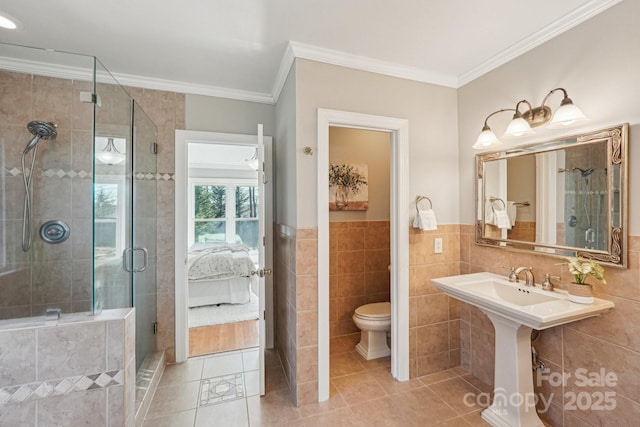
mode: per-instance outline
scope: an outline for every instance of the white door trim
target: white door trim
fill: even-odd
[[[409,218],[410,214],[409,185],[409,137],[408,120],[388,117],[325,109],[318,109],[318,134],[317,151],[318,173],[318,204],[317,208],[318,228],[318,401],[326,401],[329,397],[329,210],[329,188],[328,179],[329,157],[329,126],[358,128],[389,132],[391,136],[391,209],[390,213],[391,235],[391,311],[392,322],[391,371],[393,377],[401,381],[409,380]]]
[[[233,134],[197,131],[175,130],[175,137],[175,274],[175,340],[176,362],[184,362],[188,357],[188,312],[187,308],[188,294],[186,267],[187,253],[187,213],[185,208],[188,202],[187,181],[188,183],[187,146],[188,142],[221,143],[235,143],[247,145],[256,145],[256,135]],[[263,136],[265,172],[269,177],[264,199],[265,203],[265,234],[266,240],[265,263],[270,269],[273,264],[273,191],[271,175],[272,167],[272,138],[268,136]],[[266,297],[266,348],[272,348],[274,344],[273,285],[272,276],[267,276],[265,285]],[[268,192],[272,197],[266,196]]]

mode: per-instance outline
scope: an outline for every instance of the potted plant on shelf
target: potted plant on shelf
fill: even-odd
[[[348,199],[349,193],[358,194],[361,186],[368,184],[365,178],[353,165],[343,164],[331,164],[329,171],[329,185],[336,187],[335,205],[338,210],[345,209],[348,204]]]
[[[570,273],[574,276],[574,282],[567,285],[567,289],[569,294],[569,300],[575,302],[585,304],[590,304],[594,302],[592,285],[585,282],[590,277],[603,284],[607,284],[604,275],[604,268],[594,260],[588,260],[577,257],[567,257],[567,265]]]

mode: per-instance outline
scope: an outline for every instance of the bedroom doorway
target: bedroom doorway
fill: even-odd
[[[255,349],[263,367],[264,347],[272,347],[272,286],[270,272],[271,261],[272,223],[271,162],[271,137],[262,137],[262,126],[258,125],[258,136],[204,132],[176,131],[176,360],[180,362],[192,357],[237,350]]]

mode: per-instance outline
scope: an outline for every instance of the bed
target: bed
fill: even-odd
[[[256,268],[249,254],[249,250],[246,246],[240,245],[214,244],[195,244],[189,249],[188,264],[189,307],[228,303],[235,304],[244,304],[250,302],[252,282],[257,278],[250,273]]]

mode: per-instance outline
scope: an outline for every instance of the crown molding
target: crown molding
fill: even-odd
[[[37,61],[24,60],[7,57],[0,57],[0,69],[22,73],[32,74],[50,77],[86,81],[93,81],[93,68],[88,68],[74,67],[57,64],[37,62]]]
[[[593,0],[579,7],[538,31],[528,36],[489,59],[483,62],[458,77],[457,87],[461,87],[466,84],[521,55],[550,40],[591,18],[609,8],[621,2],[623,0]]]
[[[271,94],[238,90],[212,86],[195,84],[126,74],[118,74],[100,70],[96,72],[96,81],[107,83],[114,83],[114,79],[119,85],[190,94],[202,95],[260,103],[273,104],[274,100]],[[77,67],[5,57],[0,57],[0,69],[57,78],[89,81],[93,81],[93,69]]]
[[[278,100],[287,78],[290,70],[293,65],[295,61],[295,54],[292,47],[292,43],[289,42],[282,57],[278,71],[275,78],[272,91],[274,103],[276,103]]]
[[[290,41],[289,46],[296,58],[301,58],[375,73],[427,83],[456,88],[457,86],[457,78],[452,75],[411,67],[401,65],[394,63],[351,54],[343,52]]]
[[[254,92],[206,85],[189,83],[162,79],[115,73],[113,75],[121,85],[151,89],[169,91],[181,93],[208,96],[267,104],[273,104],[274,100],[272,95],[267,93]]]

